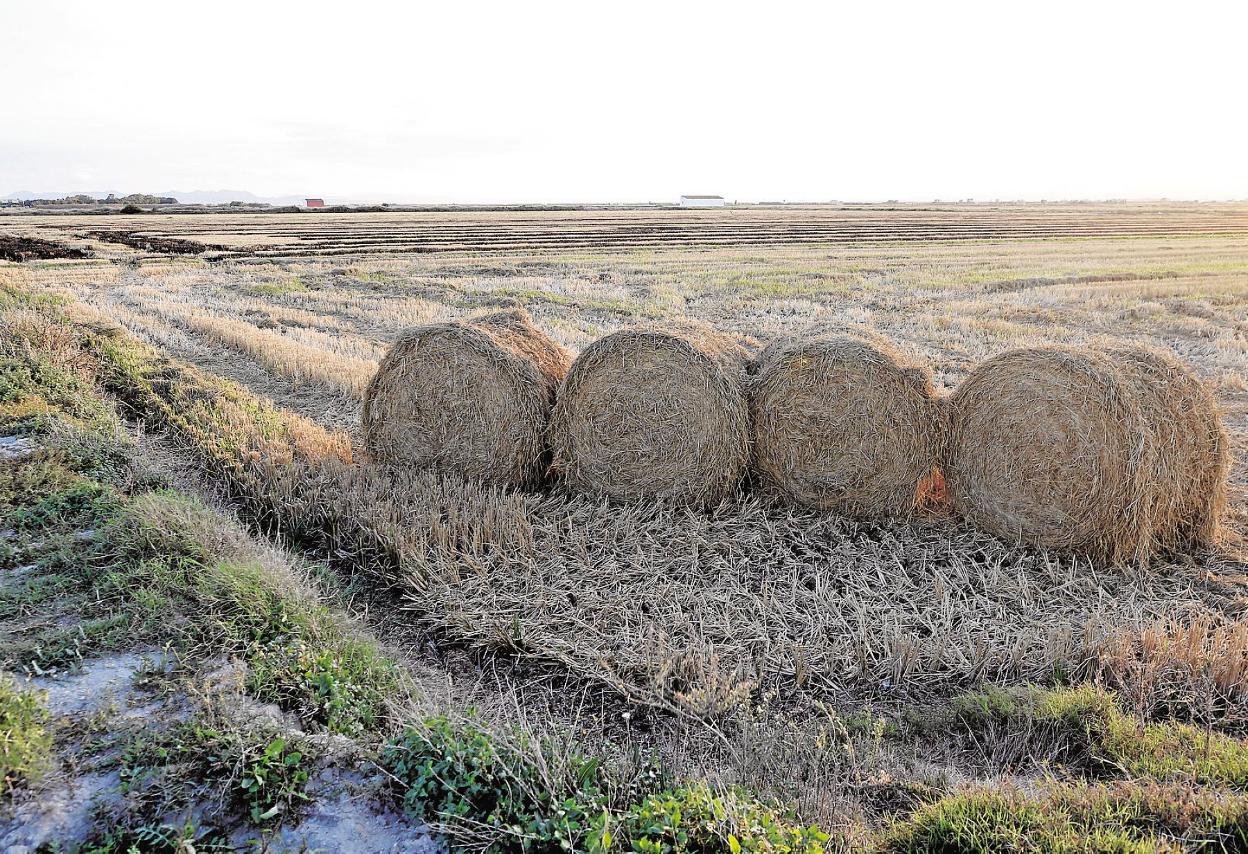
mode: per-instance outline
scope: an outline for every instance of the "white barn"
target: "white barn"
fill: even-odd
[[[724,197],[715,195],[682,195],[680,198],[680,207],[724,207],[726,203]]]

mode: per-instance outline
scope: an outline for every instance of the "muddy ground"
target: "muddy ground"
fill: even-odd
[[[83,237],[107,242],[116,243],[155,253],[177,255],[199,254],[212,250],[218,250],[222,247],[185,239],[150,236],[133,231],[117,230],[97,230],[84,233]]]
[[[90,253],[84,250],[52,241],[13,235],[0,234],[0,260],[20,262],[49,259],[80,259],[90,257]]]

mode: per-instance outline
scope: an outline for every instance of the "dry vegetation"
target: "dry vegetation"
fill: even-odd
[[[1248,731],[1244,534],[1248,534],[1248,226],[1248,210],[1232,207],[1106,207],[824,212],[729,212],[726,222],[695,239],[707,215],[605,214],[142,218],[153,233],[235,247],[218,261],[155,259],[120,246],[98,247],[96,260],[0,266],[0,284],[72,298],[70,313],[87,330],[118,322],[154,350],[97,342],[110,391],[149,429],[163,431],[244,520],[332,563],[367,605],[367,621],[399,646],[411,669],[453,673],[491,718],[575,730],[608,753],[654,753],[677,777],[735,786],[791,805],[849,846],[869,837],[894,850],[936,850],[949,823],[1003,828],[981,850],[1007,850],[1008,817],[1059,812],[1072,839],[1105,808],[1155,817],[1157,798],[1191,799],[1190,826],[1163,826],[1156,838],[1178,843],[1208,829],[1193,817],[1246,782],[1119,758],[1117,771],[1098,764],[1123,736],[1127,713],[1143,728],[1176,718],[1239,737]],[[455,479],[359,463],[361,398],[378,362],[403,328],[522,305],[545,333],[573,352],[635,323],[695,318],[736,335],[772,341],[811,323],[856,324],[887,336],[934,364],[936,387],[954,388],[978,364],[1006,348],[1049,345],[1154,346],[1188,361],[1215,392],[1235,452],[1223,545],[1188,559],[1119,569],[1012,545],[947,518],[880,525],[809,510],[773,508],[741,495],[705,512],[662,502],[622,503],[556,490],[499,491]],[[1185,790],[962,791],[966,782],[1036,778],[1064,766],[1078,774],[1153,778]],[[1112,701],[1061,695],[1073,718],[1021,697],[1025,686],[1090,682],[1116,693]],[[41,234],[80,227],[64,218],[19,223]],[[380,234],[408,235],[387,252]],[[924,473],[903,471],[904,489]],[[887,830],[916,809],[912,824]]]

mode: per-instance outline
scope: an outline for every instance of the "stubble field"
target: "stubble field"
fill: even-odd
[[[545,212],[236,215],[1,218],[0,232],[88,250],[92,258],[0,264],[0,283],[19,299],[57,295],[57,308],[10,308],[8,335],[32,353],[50,349],[47,316],[92,340],[78,346],[102,395],[118,408],[146,464],[294,558],[325,568],[319,594],[377,640],[415,688],[375,730],[382,741],[418,717],[475,707],[487,731],[553,733],[621,766],[629,787],[654,763],[666,784],[735,791],[828,832],[824,847],[932,850],[965,830],[990,850],[1009,850],[1009,833],[1079,834],[1111,801],[1139,812],[1122,838],[1191,848],[1201,833],[1243,840],[1247,824],[1181,825],[1155,803],[1197,803],[1191,816],[1239,810],[1248,776],[1244,575],[1248,509],[1248,206],[1151,204]],[[606,333],[634,324],[688,316],[765,341],[823,321],[864,323],[925,354],[948,389],[990,354],[1032,343],[1130,341],[1167,348],[1191,364],[1216,392],[1235,451],[1225,544],[1210,552],[1148,567],[1112,568],[1002,542],[941,515],[885,527],[764,504],[746,494],[712,511],[614,504],[551,490],[503,493],[448,477],[374,469],[357,452],[360,398],[382,355],[403,327],[522,305],[544,331],[575,352]],[[433,812],[461,842],[489,838],[483,828]],[[18,650],[40,639],[38,623],[4,628]],[[613,791],[604,810],[629,828],[628,797]],[[1039,812],[1035,829],[1017,829],[1020,803]],[[30,656],[6,656],[5,669],[29,672]]]

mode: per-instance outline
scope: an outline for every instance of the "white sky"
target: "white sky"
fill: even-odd
[[[261,195],[312,195],[430,202],[673,201],[680,193],[713,193],[740,200],[920,200],[965,198],[1248,198],[1248,2],[1109,2],[730,3],[726,2],[409,2],[78,2],[74,0],[0,0],[0,196],[15,191],[246,189]]]

